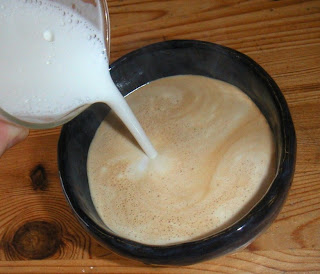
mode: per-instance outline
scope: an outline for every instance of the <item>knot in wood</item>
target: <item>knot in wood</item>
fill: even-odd
[[[43,166],[42,165],[38,165],[31,171],[30,176],[32,182],[32,186],[34,190],[38,190],[39,189],[43,191],[47,189],[48,185],[48,182],[45,170]]]
[[[60,229],[56,224],[42,221],[36,221],[32,222],[28,222],[18,229],[13,238],[12,245],[17,253],[27,259],[43,259],[51,256],[55,254],[59,248],[62,242],[62,234]]]

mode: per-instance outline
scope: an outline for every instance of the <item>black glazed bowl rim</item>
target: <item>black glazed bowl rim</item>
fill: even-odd
[[[185,265],[199,262],[229,253],[238,249],[246,245],[255,239],[265,228],[269,226],[279,213],[284,203],[291,185],[295,168],[296,152],[296,136],[291,116],[285,99],[277,85],[264,69],[249,57],[235,50],[216,44],[195,40],[173,40],[157,43],[138,49],[122,57],[110,65],[110,71],[120,66],[129,59],[147,52],[155,52],[161,50],[189,47],[208,50],[217,50],[222,54],[227,54],[238,60],[251,68],[262,78],[268,83],[268,89],[272,94],[276,101],[280,109],[280,120],[283,139],[282,154],[277,175],[264,197],[241,219],[226,229],[200,240],[166,246],[156,246],[143,244],[126,239],[115,235],[104,230],[91,219],[80,207],[70,191],[68,180],[64,175],[64,171],[62,155],[65,135],[68,134],[66,124],[62,129],[58,146],[58,161],[61,183],[66,197],[72,209],[82,225],[101,243],[115,252],[121,255],[150,264],[165,265]]]

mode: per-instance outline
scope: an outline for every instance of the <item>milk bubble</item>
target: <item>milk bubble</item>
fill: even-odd
[[[52,31],[48,30],[46,30],[45,32],[44,30],[43,37],[44,39],[49,42],[53,42],[54,40],[54,35]]]

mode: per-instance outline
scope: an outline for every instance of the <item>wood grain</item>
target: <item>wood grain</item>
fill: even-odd
[[[83,230],[73,215],[65,199],[60,185],[57,166],[56,151],[60,128],[31,132],[27,140],[6,152],[0,160],[0,272],[5,273],[27,272],[68,273],[104,272],[111,273],[196,273],[208,272],[223,273],[236,272],[269,273],[291,272],[320,273],[320,65],[320,1],[303,1],[293,0],[271,1],[263,0],[241,1],[179,0],[108,0],[111,22],[111,61],[133,50],[151,43],[172,39],[197,39],[221,44],[238,50],[248,55],[261,64],[276,81],[283,92],[289,105],[297,132],[298,148],[296,171],[293,184],[284,208],[270,228],[245,249],[234,254],[206,262],[182,268],[168,267],[150,267],[120,257],[103,248]],[[49,251],[44,258],[35,260],[29,252],[39,252],[39,246]],[[43,167],[44,173],[39,173],[36,178],[30,175],[39,166]]]

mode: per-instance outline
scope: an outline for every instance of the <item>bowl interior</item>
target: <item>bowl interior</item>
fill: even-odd
[[[269,223],[274,219],[276,214],[280,209],[290,185],[294,168],[295,156],[295,134],[290,114],[285,101],[277,85],[263,69],[248,57],[236,51],[217,45],[205,42],[186,40],[188,41],[169,41],[148,46],[126,55],[111,65],[110,71],[112,78],[123,95],[128,94],[133,90],[149,82],[163,77],[186,74],[201,75],[221,80],[238,87],[252,99],[267,119],[275,138],[278,170],[277,176],[265,197],[260,201],[242,221],[231,227],[228,231],[235,231],[240,227],[244,227],[247,223],[254,222],[257,228],[250,237],[246,237],[237,245],[243,244],[255,236]],[[87,155],[90,144],[99,125],[109,111],[109,107],[100,103],[93,105],[63,127],[59,141],[58,154],[59,167],[62,184],[68,201],[81,222],[94,234],[99,234],[98,239],[112,236],[112,232],[105,226],[98,215],[92,202],[88,185],[87,170]],[[268,210],[262,219],[261,214],[266,207],[266,203]]]

